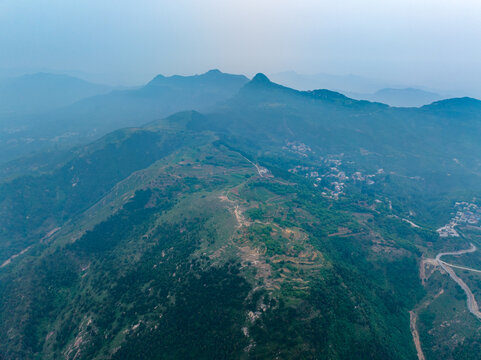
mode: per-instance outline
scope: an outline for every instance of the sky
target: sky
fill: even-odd
[[[202,73],[215,67],[225,72],[242,73],[251,76],[259,71],[269,74],[291,70],[304,74],[325,73],[345,75],[350,74],[436,89],[463,91],[481,96],[481,0],[217,0],[0,0],[0,68],[4,72],[62,71],[117,85],[131,85],[143,83],[159,73],[166,75]]]

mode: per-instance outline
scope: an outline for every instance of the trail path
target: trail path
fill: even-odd
[[[413,339],[417,353],[418,360],[425,360],[425,356],[422,349],[419,333],[417,328],[417,324],[418,314],[421,309],[425,308],[431,304],[437,298],[445,292],[442,288],[433,298],[428,299],[423,303],[413,310],[409,311],[410,317],[410,328]]]
[[[18,253],[14,255],[13,255],[8,259],[1,264],[0,267],[1,268],[2,268],[8,265],[16,258],[22,255],[32,248],[34,246],[32,245],[29,246]]]
[[[409,310],[410,318],[410,327],[413,338],[417,352],[418,360],[425,360],[425,358],[424,354],[422,350],[419,334],[417,328],[417,316],[416,312],[414,310],[410,311]]]
[[[2,268],[8,265],[16,258],[24,254],[31,249],[34,245],[35,244],[32,244],[18,253],[12,256],[1,264],[0,267],[1,268]],[[47,234],[40,239],[40,242],[42,242],[49,238],[61,228],[59,227],[57,227],[55,228],[47,233]]]
[[[399,217],[400,216],[394,215],[390,215],[390,217],[393,217],[401,220],[411,225],[412,227],[421,229],[423,228],[412,221],[408,219]]]
[[[403,218],[402,217],[402,221],[409,223],[412,227],[417,228],[421,228],[421,227],[410,220]]]

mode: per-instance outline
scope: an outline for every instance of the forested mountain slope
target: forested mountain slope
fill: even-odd
[[[301,92],[271,83],[264,75],[258,75],[231,98],[204,112],[187,111],[137,127],[115,131],[88,145],[76,149],[50,169],[0,183],[0,263],[0,352],[4,358],[131,359],[223,359],[227,358],[338,359],[416,359],[416,351],[410,329],[410,310],[420,314],[419,326],[427,358],[475,359],[481,339],[478,320],[466,310],[465,300],[447,276],[435,271],[420,279],[420,264],[442,250],[461,248],[470,242],[481,245],[475,226],[463,230],[459,238],[441,238],[435,230],[450,220],[456,201],[475,201],[479,197],[480,103],[472,99],[448,100],[418,109],[395,109],[382,104],[356,101],[326,90]],[[465,279],[476,290],[476,279]]]
[[[57,109],[26,116],[10,116],[0,117],[0,163],[40,150],[64,149],[76,144],[85,143],[101,137],[107,133],[128,126],[139,126],[149,121],[162,118],[179,111],[188,110],[204,110],[232,96],[249,80],[245,76],[239,75],[224,74],[217,70],[212,70],[204,74],[191,76],[179,76],[165,77],[160,75],[141,88],[132,90],[116,90],[104,95],[93,96],[79,101],[71,105]]]

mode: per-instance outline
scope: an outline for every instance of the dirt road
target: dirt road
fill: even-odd
[[[421,345],[419,335],[417,328],[417,314],[413,311],[409,311],[410,317],[410,325],[411,331],[417,352],[418,360],[425,360],[425,358]]]

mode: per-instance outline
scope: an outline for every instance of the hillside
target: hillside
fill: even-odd
[[[481,102],[467,98],[442,101],[417,109],[396,109],[382,104],[354,100],[329,90],[299,91],[273,83],[260,73],[229,97],[201,112],[186,111],[136,127],[120,129],[51,161],[55,163],[35,171],[36,157],[12,167],[29,169],[29,173],[0,182],[0,334],[0,355],[8,359],[137,359],[253,359],[278,357],[284,359],[416,359],[416,350],[411,327],[417,328],[427,359],[476,359],[481,338],[479,321],[468,311],[464,294],[433,261],[438,252],[463,249],[471,242],[481,247],[480,225],[459,224],[459,237],[440,237],[436,230],[460,213],[475,220],[474,204],[481,195],[480,169]],[[146,88],[161,88],[200,80],[157,77]],[[481,291],[477,275],[460,273],[478,298]],[[449,261],[476,267],[479,255],[475,252]]]
[[[79,164],[66,164],[65,169],[79,169],[61,189],[70,190],[60,212],[71,216],[72,220],[42,219],[46,233],[53,227],[62,227],[24,252],[22,261],[14,260],[2,268],[2,333],[9,334],[2,350],[9,357],[29,358],[36,353],[45,358],[60,356],[83,358],[101,357],[126,358],[144,358],[163,353],[174,357],[209,358],[239,357],[243,354],[255,357],[277,352],[286,357],[309,357],[323,353],[332,357],[347,358],[355,353],[367,358],[384,358],[393,348],[398,349],[399,358],[409,358],[414,348],[402,346],[410,340],[406,315],[400,310],[411,305],[420,289],[414,286],[410,296],[397,297],[396,283],[385,284],[387,278],[398,276],[393,268],[384,280],[378,278],[376,269],[384,269],[388,264],[415,269],[414,253],[404,250],[389,261],[381,257],[371,264],[362,259],[370,252],[369,229],[377,224],[364,225],[371,212],[358,208],[366,214],[357,219],[339,210],[329,209],[330,203],[319,194],[312,198],[310,187],[303,180],[258,175],[255,167],[238,152],[205,135],[205,140],[194,147],[185,144],[169,147],[173,153],[156,153],[157,162],[138,164],[141,170],[125,169],[127,176],[110,190],[96,188],[113,182],[97,173],[96,183],[89,183],[89,170],[83,175]],[[135,138],[143,144],[158,132],[135,130],[116,145],[122,168],[131,162],[119,151]],[[338,248],[335,238],[355,248],[354,265],[340,260],[347,247]],[[98,168],[108,152],[92,149],[93,167]],[[388,343],[383,340],[387,329],[397,322],[404,323]],[[341,227],[356,237],[332,237]],[[24,294],[24,301],[10,303],[20,293]],[[373,288],[364,294],[366,280]],[[139,160],[145,156],[140,152],[133,157]],[[324,332],[323,341],[319,342],[319,332]],[[188,131],[183,139],[193,136]],[[338,347],[347,340],[348,346]],[[43,212],[28,217],[43,216]],[[364,275],[360,284],[360,270]]]
[[[130,90],[116,90],[104,95],[93,96],[79,101],[63,108],[27,116],[10,116],[0,120],[0,164],[18,157],[41,150],[49,150],[70,147],[74,144],[82,144],[99,138],[109,132],[128,126],[139,126],[149,121],[162,118],[179,111],[188,110],[204,110],[232,96],[249,80],[245,76],[225,74],[217,70],[213,70],[201,75],[164,77],[159,75],[146,85],[138,89]]]

